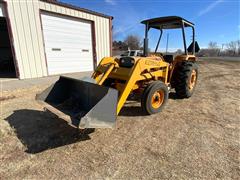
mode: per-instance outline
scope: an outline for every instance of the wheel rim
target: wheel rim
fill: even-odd
[[[157,91],[153,94],[151,101],[152,105],[152,107],[156,109],[160,107],[162,105],[164,98],[164,92],[161,90]]]
[[[194,87],[196,83],[197,75],[197,73],[195,69],[193,69],[191,75],[189,83],[189,88],[191,91]]]

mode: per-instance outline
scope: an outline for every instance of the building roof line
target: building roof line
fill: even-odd
[[[57,5],[68,8],[75,10],[81,11],[87,13],[92,14],[98,16],[104,17],[106,18],[113,19],[113,17],[108,15],[105,15],[105,14],[90,10],[83,8],[77,6],[62,2],[55,0],[40,0],[40,1],[49,3]]]

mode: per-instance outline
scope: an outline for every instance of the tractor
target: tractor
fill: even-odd
[[[159,113],[163,108],[167,102],[170,90],[175,89],[177,98],[188,98],[192,96],[196,87],[198,75],[198,68],[195,54],[199,49],[198,43],[195,40],[195,33],[194,24],[178,16],[168,16],[155,18],[142,21],[141,23],[145,25],[145,32],[143,53],[139,56],[107,57],[103,58],[95,69],[91,77],[80,79],[76,79],[60,76],[59,80],[41,93],[36,96],[37,100],[44,105],[44,107],[55,114],[59,117],[68,121],[70,125],[79,128],[115,128],[117,117],[128,98],[132,95],[137,95],[141,104],[142,110],[149,115]],[[157,52],[163,32],[168,29],[180,29],[182,34],[183,40],[184,53],[179,55],[167,54]],[[149,52],[148,41],[149,29],[156,29],[160,31],[159,38],[154,52]],[[191,28],[192,32],[192,42],[187,49],[185,34],[185,28]]]

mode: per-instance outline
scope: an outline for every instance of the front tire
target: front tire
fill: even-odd
[[[184,61],[180,66],[177,71],[175,86],[175,90],[178,97],[181,98],[187,98],[191,97],[195,89],[197,83],[198,73],[198,67],[196,63],[187,61]]]
[[[141,101],[141,105],[143,110],[146,114],[154,114],[160,112],[165,105],[168,99],[168,95],[169,95],[167,86],[162,82],[160,81],[155,81],[146,87],[143,93]]]

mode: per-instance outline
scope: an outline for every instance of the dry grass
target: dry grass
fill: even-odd
[[[195,178],[200,179],[239,179],[240,175],[239,163],[240,139],[240,62],[222,61],[200,61],[200,71],[199,82],[193,97],[184,100],[174,99],[173,93],[166,107],[160,114],[149,116],[142,116],[139,104],[128,102],[118,118],[117,130],[99,129],[82,132],[72,128],[63,121],[42,110],[41,106],[34,101],[35,94],[46,87],[34,87],[30,89],[19,90],[12,92],[3,92],[4,97],[16,97],[1,101],[2,112],[0,123],[0,178],[18,179],[47,178],[86,178],[93,179],[97,178],[124,179],[150,179],[154,178],[191,179]]]

